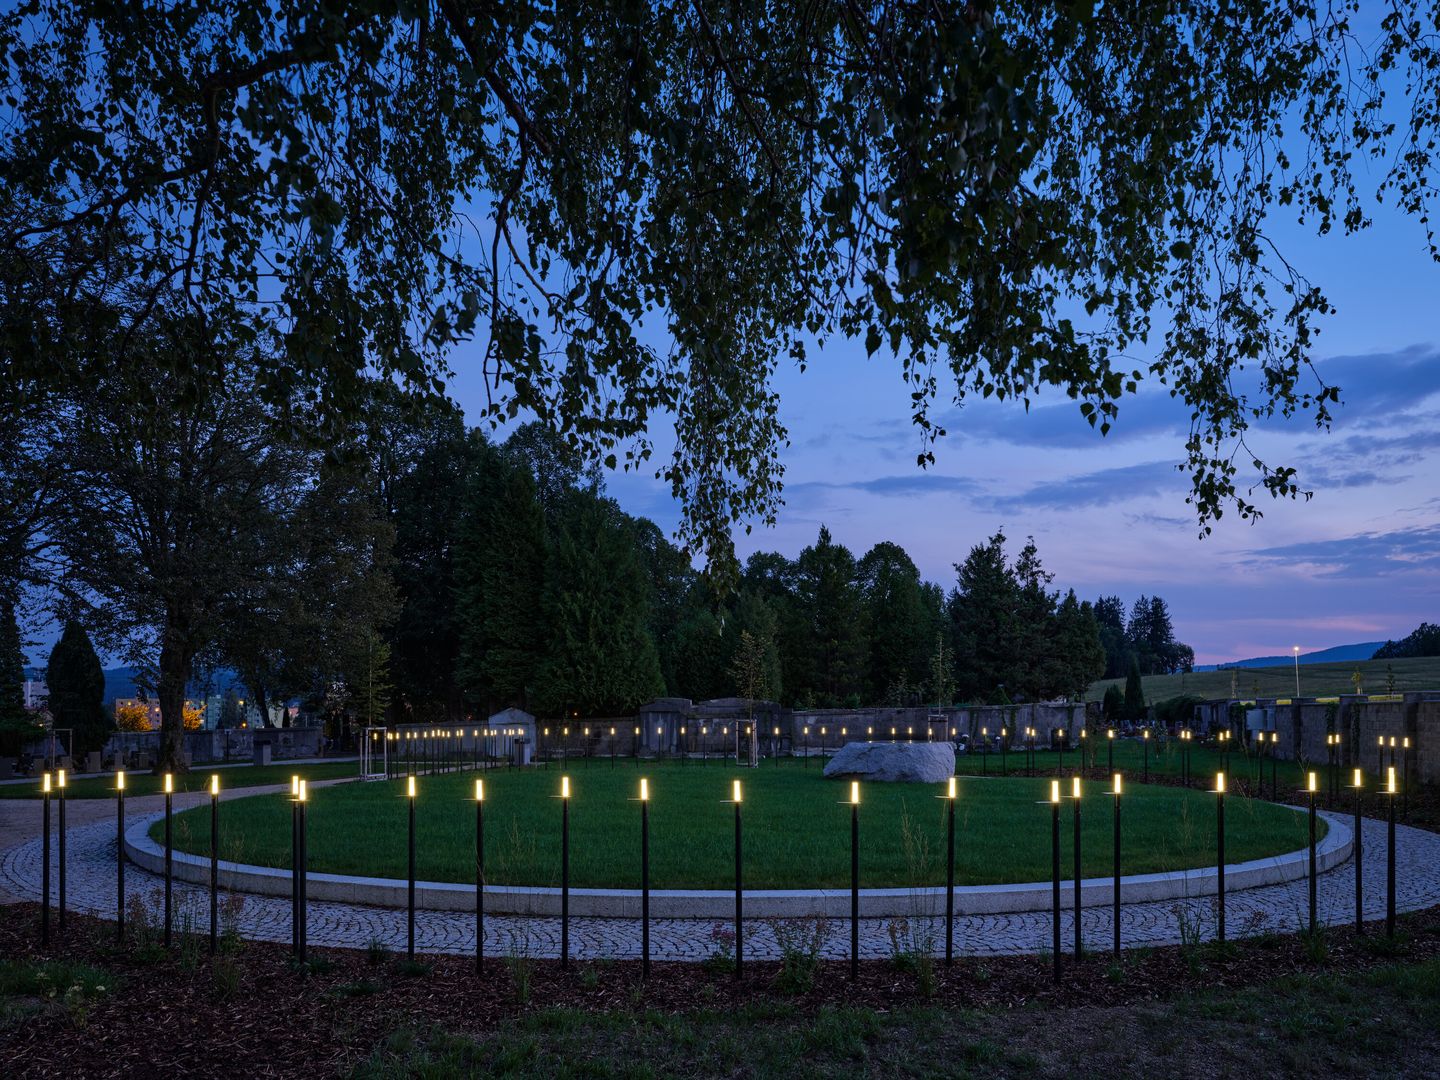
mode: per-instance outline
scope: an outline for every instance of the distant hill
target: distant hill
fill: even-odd
[[[1300,664],[1312,664],[1369,660],[1385,641],[1374,641],[1335,646],[1323,650],[1300,653]],[[1227,670],[1231,668],[1262,668],[1294,664],[1294,654],[1252,658],[1213,665],[1197,666],[1196,670]]]
[[[139,668],[126,666],[104,670],[104,692],[103,701],[105,708],[109,709],[117,698],[133,698],[139,696],[136,683],[139,673]],[[233,686],[239,686],[235,672],[223,668],[212,674],[209,686],[192,683],[187,696],[192,698],[201,697],[207,692],[225,693]],[[25,677],[30,679],[43,678],[43,669],[28,666],[25,670]]]

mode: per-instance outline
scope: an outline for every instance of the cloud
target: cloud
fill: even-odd
[[[1183,481],[1173,462],[1159,461],[1102,470],[1035,485],[1025,491],[993,500],[993,507],[1002,511],[1036,509],[1063,510],[1111,505],[1134,498],[1170,492],[1182,485]]]
[[[1242,555],[1252,565],[1262,568],[1272,568],[1282,565],[1303,567],[1310,576],[1328,578],[1379,578],[1403,575],[1410,577],[1440,575],[1440,524],[1391,531],[1359,533],[1348,537],[1298,543],[1251,550]]]
[[[1344,421],[1373,417],[1411,408],[1429,396],[1440,393],[1440,352],[1429,344],[1412,346],[1399,352],[1377,353],[1335,357],[1318,362],[1316,368],[1321,377],[1329,383],[1340,387],[1341,407],[1335,411],[1338,419]]]
[[[808,481],[786,485],[785,494],[803,495],[821,491],[857,491],[884,497],[922,496],[939,494],[952,495],[978,494],[983,489],[978,482],[969,478],[946,475],[917,469],[914,473],[844,481]]]

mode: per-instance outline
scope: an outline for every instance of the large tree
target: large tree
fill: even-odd
[[[861,620],[861,595],[854,556],[844,545],[835,543],[828,528],[822,525],[815,543],[803,549],[795,563],[795,613],[804,630],[807,655],[800,686],[792,688],[792,693],[813,695],[818,704],[837,707],[861,690],[865,656],[865,642]]]
[[[934,628],[926,615],[925,597],[918,569],[903,548],[889,541],[877,544],[861,558],[856,572],[861,593],[862,626],[866,641],[864,690],[868,702],[892,701],[900,706],[914,703],[910,699],[919,695],[928,678],[929,661],[936,646]]]
[[[66,621],[62,634],[50,653],[46,674],[49,710],[54,728],[73,732],[73,743],[67,749],[76,754],[100,749],[113,726],[103,712],[104,672],[90,638],[81,624],[72,619]]]
[[[1116,5],[839,3],[683,4],[343,0],[197,5],[35,0],[0,16],[8,102],[0,155],[7,210],[0,236],[4,344],[20,384],[71,380],[75,306],[125,280],[137,291],[116,328],[118,342],[142,342],[157,293],[175,287],[202,320],[240,303],[259,313],[258,391],[272,400],[312,397],[321,431],[345,426],[372,369],[427,393],[448,375],[450,347],[475,334],[493,420],[528,408],[592,456],[640,464],[653,452],[645,427],[661,408],[677,417],[676,451],[660,468],[683,503],[686,542],[726,557],[736,516],[774,517],[781,491],[775,365],[808,360],[806,342],[845,334],[891,355],[926,440],[939,435],[936,404],[977,394],[1029,401],[1041,387],[1057,386],[1102,433],[1121,417],[1121,400],[1148,379],[1167,386],[1193,414],[1183,452],[1201,527],[1227,509],[1255,516],[1251,479],[1273,495],[1296,494],[1300,477],[1242,446],[1255,419],[1301,411],[1323,427],[1339,394],[1309,364],[1325,296],[1286,255],[1270,219],[1274,207],[1318,231],[1364,228],[1374,194],[1427,221],[1435,183],[1440,61],[1425,0],[1398,0],[1372,21],[1354,3],[1320,7],[1297,0]]]
[[[286,437],[250,376],[251,366],[233,361],[238,342],[184,313],[171,313],[142,349],[107,355],[97,369],[95,390],[80,394],[68,404],[62,422],[61,448],[66,474],[66,526],[62,534],[67,584],[76,600],[95,608],[91,625],[103,627],[105,643],[140,665],[152,680],[162,712],[159,769],[180,770],[184,699],[197,662],[217,641],[228,604],[270,571],[272,557],[261,542],[267,523],[295,504],[304,478],[303,455]],[[195,367],[224,371],[223,379],[199,379],[188,373]]]

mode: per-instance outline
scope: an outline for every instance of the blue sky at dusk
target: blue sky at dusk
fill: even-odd
[[[776,526],[736,537],[739,553],[776,549],[793,558],[825,525],[858,555],[882,539],[902,544],[928,579],[951,586],[954,563],[999,527],[1018,545],[1032,533],[1057,586],[1076,588],[1081,595],[1159,593],[1170,602],[1179,636],[1193,646],[1201,663],[1404,635],[1422,620],[1440,618],[1440,427],[1431,420],[1440,390],[1440,333],[1434,300],[1440,280],[1418,224],[1381,210],[1365,234],[1320,238],[1299,229],[1278,230],[1285,255],[1327,293],[1338,312],[1324,320],[1315,355],[1324,376],[1341,387],[1343,404],[1330,433],[1318,433],[1307,415],[1254,433],[1250,443],[1268,462],[1294,465],[1311,501],[1275,502],[1260,494],[1264,519],[1251,525],[1227,515],[1203,541],[1185,497],[1189,482],[1173,467],[1181,460],[1189,415],[1156,386],[1122,402],[1119,422],[1104,439],[1081,419],[1077,405],[1058,393],[1034,402],[1028,416],[1019,405],[979,402],[940,409],[947,432],[928,471],[914,464],[921,438],[909,422],[908,393],[895,360],[883,351],[867,361],[861,343],[835,340],[813,353],[806,372],[783,365],[778,378],[791,445],[785,453],[785,501]],[[607,475],[608,488],[625,509],[673,531],[679,513],[666,485],[649,474]],[[484,394],[467,355],[460,354],[451,391],[463,407],[478,406]],[[670,433],[656,426],[656,461],[668,460]]]

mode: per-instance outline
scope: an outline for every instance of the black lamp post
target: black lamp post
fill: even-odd
[[[408,831],[407,858],[407,957],[413,961],[415,953],[416,871],[416,801],[417,791],[415,775],[411,774],[407,779]]]
[[[1113,873],[1112,894],[1113,950],[1115,958],[1119,959],[1121,948],[1121,820],[1122,778],[1120,773],[1114,773],[1112,793],[1113,801]]]
[[[210,895],[210,927],[209,942],[212,955],[216,952],[218,944],[218,889],[219,819],[219,774],[212,774],[210,789],[211,802],[210,829],[210,873],[209,877]]]
[[[649,798],[648,781],[643,777],[640,782],[641,836],[642,948],[642,979],[648,979],[650,971],[650,905],[648,808]]]
[[[164,776],[164,915],[164,945],[169,950],[172,941],[173,885],[173,832],[172,828],[173,806],[173,774],[167,772]]]
[[[1083,954],[1082,928],[1082,904],[1081,811],[1081,778],[1077,775],[1073,780],[1072,792],[1073,808],[1074,928],[1074,951],[1077,962]]]
[[[858,979],[859,922],[859,822],[858,818],[859,796],[859,781],[852,781],[850,798],[851,816],[851,937],[850,978],[853,983]]]
[[[1052,930],[1053,980],[1057,985],[1061,979],[1061,889],[1060,866],[1061,862],[1060,847],[1060,807],[1061,797],[1059,780],[1051,782],[1052,838]]]
[[[561,903],[561,969],[569,969],[569,827],[570,783],[568,777],[562,777],[561,793],[562,819]]]
[[[125,931],[125,777],[124,771],[116,771],[117,795],[117,900],[116,904],[117,942],[123,943]]]
[[[1217,773],[1215,790],[1217,813],[1217,921],[1218,941],[1223,944],[1226,939],[1225,908],[1225,817],[1224,812],[1226,776],[1224,772]]]
[[[50,882],[51,878],[51,818],[52,778],[50,772],[45,772],[42,778],[42,907],[41,929],[42,946],[48,947],[49,939],[51,896]]]
[[[1398,794],[1395,767],[1391,765],[1388,772],[1387,791],[1388,801],[1387,867],[1386,928],[1387,938],[1394,938],[1396,917],[1396,900],[1395,896],[1396,876],[1395,858],[1396,852],[1396,803]]]
[[[484,897],[485,876],[484,863],[485,846],[484,841],[484,794],[483,779],[477,778],[475,782],[476,826],[475,854],[476,866],[476,966],[477,974],[483,972],[484,964],[485,916]]]
[[[743,974],[743,902],[742,879],[742,787],[740,779],[734,779],[733,784],[734,829],[734,919],[735,953],[735,979],[740,980]]]
[[[1364,934],[1363,902],[1363,842],[1362,821],[1363,799],[1363,770],[1355,767],[1353,775],[1354,806],[1353,857],[1355,878],[1354,890],[1355,896],[1355,929],[1358,936]]]
[[[947,878],[946,901],[946,967],[951,966],[953,962],[954,940],[955,849],[955,809],[957,797],[957,779],[953,776],[949,779],[946,797],[947,803]]]
[[[1317,928],[1317,853],[1316,848],[1317,824],[1316,798],[1318,786],[1318,778],[1315,772],[1309,772],[1307,779],[1308,809],[1308,866],[1309,874],[1308,889],[1309,931],[1313,938]]]
[[[60,769],[56,772],[58,801],[58,924],[60,935],[64,938],[66,927],[67,891],[67,867],[66,770]]]

